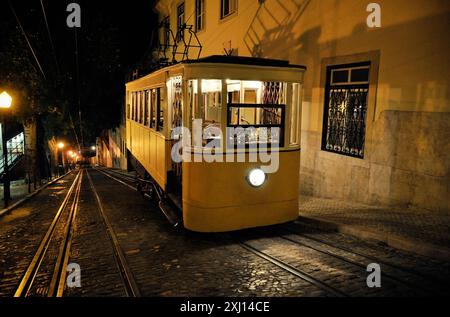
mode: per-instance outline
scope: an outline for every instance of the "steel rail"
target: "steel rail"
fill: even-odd
[[[124,283],[125,289],[127,296],[132,297],[140,297],[141,295],[139,288],[136,282],[123,252],[120,246],[119,241],[111,224],[104,210],[103,205],[90,175],[88,171],[86,171],[87,177],[89,181],[92,191],[96,199],[99,209],[102,218],[107,230],[108,235],[112,244],[114,252],[114,257],[116,261],[117,266],[121,274]]]
[[[81,173],[74,196],[74,199],[72,203],[67,223],[65,229],[63,241],[61,243],[59,252],[55,266],[47,297],[62,297],[63,295],[66,279],[66,270],[70,256],[70,251],[72,242],[73,234],[73,230],[79,203],[80,199],[82,181],[83,177],[83,170],[81,170]]]
[[[79,171],[59,208],[55,216],[46,233],[40,243],[36,252],[27,269],[22,277],[18,287],[15,292],[14,297],[23,297],[28,296],[29,292],[47,251],[54,233],[57,224],[60,218],[62,213],[65,209],[76,186],[80,177],[80,173]]]
[[[295,235],[307,240],[313,241],[313,243],[323,244],[327,246],[350,254],[357,257],[364,258],[372,262],[389,267],[394,270],[405,272],[410,275],[414,275],[426,280],[430,277],[419,273],[419,274],[412,270],[395,265],[390,264],[383,261],[372,256],[364,255],[344,247],[336,246],[319,239],[309,237],[302,234],[287,230],[289,235]],[[280,238],[295,244],[311,249],[315,251],[335,258],[358,267],[366,269],[367,266],[358,262],[326,250],[324,250],[306,243],[298,241],[288,237],[287,238],[283,232],[276,231]],[[412,289],[418,290],[426,295],[430,294],[440,295],[438,291],[431,288],[398,278],[388,273],[384,272],[383,275],[385,279],[391,280],[391,282],[403,284]]]
[[[348,297],[349,295],[315,278],[309,274],[301,270],[290,265],[285,262],[262,251],[244,242],[238,242],[241,247],[255,255],[271,263],[284,270],[317,287],[337,297]]]

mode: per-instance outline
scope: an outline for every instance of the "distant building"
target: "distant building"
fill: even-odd
[[[115,168],[122,169],[127,169],[127,155],[124,136],[125,136],[125,128],[121,125],[120,127],[113,129],[105,130],[101,137],[97,138],[96,145],[96,154],[97,158],[95,163],[105,167]]]
[[[285,59],[308,67],[305,80],[302,122],[301,193],[373,204],[413,205],[437,211],[450,211],[450,102],[449,98],[450,68],[449,58],[450,46],[447,36],[450,26],[450,2],[446,0],[377,0],[381,10],[381,27],[369,27],[368,20],[372,21],[373,13],[366,11],[370,1],[352,0],[184,0],[158,0],[155,6],[161,21],[160,40],[166,47],[166,55],[170,57],[170,45],[177,44],[179,51],[183,52],[183,40],[190,37],[189,29],[183,29],[185,24],[195,30],[202,45],[201,56],[230,54]],[[198,48],[191,48],[189,58],[197,58]]]

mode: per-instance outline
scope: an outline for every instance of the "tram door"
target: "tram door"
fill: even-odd
[[[171,83],[170,104],[172,108],[172,127],[172,131],[177,128],[182,127],[183,123],[183,96],[182,77],[178,76],[171,79]],[[177,163],[172,160],[172,168],[174,180],[174,185],[175,185],[173,189],[181,194],[182,176],[182,163]],[[180,142],[182,137],[182,133],[175,133],[172,137],[172,146],[176,143]]]

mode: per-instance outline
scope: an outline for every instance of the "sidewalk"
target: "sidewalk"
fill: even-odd
[[[43,179],[40,185],[38,181],[35,188],[33,182],[30,187],[31,191],[29,193],[29,185],[23,180],[12,181],[10,186],[10,194],[12,199],[9,203],[9,206],[5,209],[3,200],[4,194],[3,184],[0,184],[0,217],[14,209],[19,204],[32,197],[38,193],[49,184],[58,180],[61,177],[56,177],[51,180],[47,183],[47,179]]]
[[[15,201],[20,199],[28,195],[29,194],[28,189],[28,184],[24,181],[26,180],[19,180],[15,181],[12,181],[10,186],[12,200]],[[3,184],[0,184],[0,199],[3,200],[4,189],[3,188]],[[31,184],[31,192],[35,191],[34,190],[34,186],[35,185]],[[39,184],[37,184],[37,188],[39,188]],[[44,182],[43,180],[43,184],[44,186]]]
[[[300,196],[299,222],[324,229],[329,229],[343,233],[353,235],[363,239],[371,239],[383,242],[392,247],[428,256],[447,260],[450,259],[450,215],[416,208],[409,208],[372,206],[338,200],[304,196]]]

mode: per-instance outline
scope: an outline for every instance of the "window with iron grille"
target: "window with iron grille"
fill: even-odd
[[[370,62],[349,65],[331,66],[327,68],[327,73],[325,99],[324,121],[322,139],[322,150],[359,158],[364,158],[364,152],[369,82]]]
[[[183,40],[184,36],[185,18],[185,4],[183,1],[177,8],[177,41],[179,41]]]
[[[199,31],[200,31],[204,30],[205,24],[205,0],[196,0],[196,30]]]
[[[221,19],[223,19],[231,15],[237,11],[237,0],[221,0]]]

